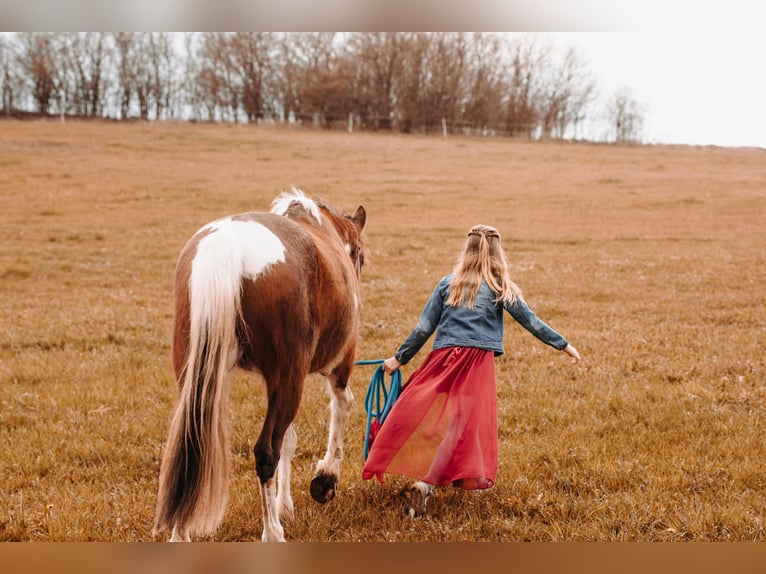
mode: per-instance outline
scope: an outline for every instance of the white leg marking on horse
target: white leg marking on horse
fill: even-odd
[[[172,531],[171,537],[168,542],[191,542],[191,539],[188,533],[181,534],[175,526]]]
[[[262,542],[284,542],[284,531],[279,519],[276,498],[276,481],[273,477],[263,484],[259,483],[261,492],[262,510],[262,517],[264,525],[262,536]]]
[[[294,520],[294,509],[290,486],[291,474],[291,464],[297,445],[297,434],[292,423],[288,428],[284,436],[277,471],[277,506],[280,519],[292,523]]]
[[[354,400],[352,391],[348,385],[343,389],[338,388],[333,382],[328,379],[331,396],[330,409],[331,415],[327,450],[323,458],[318,462],[316,472],[329,474],[338,478],[343,457],[343,440],[346,423],[351,411]]]

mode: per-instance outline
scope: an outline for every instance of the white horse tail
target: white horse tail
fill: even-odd
[[[236,330],[241,313],[240,303],[242,271],[242,258],[235,240],[227,234],[214,232],[200,241],[192,263],[189,284],[190,321],[188,354],[179,396],[172,419],[161,465],[154,532],[173,530],[188,536],[213,534],[220,524],[225,512],[228,497],[230,457],[228,423],[229,372],[236,363],[239,351]]]

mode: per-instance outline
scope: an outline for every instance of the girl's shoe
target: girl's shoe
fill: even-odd
[[[426,512],[426,506],[432,487],[430,484],[418,480],[410,489],[410,497],[408,513],[412,518],[425,516]]]

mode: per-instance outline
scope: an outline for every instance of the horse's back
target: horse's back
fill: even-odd
[[[258,277],[247,277],[242,286],[242,314],[248,337],[241,363],[242,367],[254,367],[266,374],[272,367],[291,356],[296,363],[293,368],[308,373],[322,370],[336,361],[356,336],[358,302],[353,267],[338,238],[328,234],[314,220],[312,215],[299,213],[285,216],[266,214],[267,218],[255,216],[255,220],[267,225],[285,243],[285,261]]]
[[[247,220],[265,226],[279,238],[284,248],[284,261],[272,266],[265,273],[244,277],[242,282],[241,301],[242,322],[241,339],[243,346],[240,366],[261,371],[267,376],[284,367],[285,362],[293,361],[301,376],[307,374],[312,352],[316,344],[317,333],[316,328],[317,318],[316,287],[319,283],[319,270],[315,244],[310,235],[298,224],[280,215],[268,214],[246,214]]]
[[[336,359],[355,334],[358,303],[353,269],[340,241],[327,233],[311,214],[298,211],[283,215],[259,212],[242,213],[214,221],[201,228],[187,244],[180,257],[176,277],[177,304],[176,340],[183,342],[189,321],[189,301],[195,295],[185,296],[184,291],[188,285],[194,291],[195,285],[228,283],[230,289],[237,288],[240,293],[239,306],[241,317],[237,333],[240,346],[240,366],[269,374],[290,355],[296,363],[295,368],[307,372],[321,370]],[[180,344],[175,352],[177,368],[182,367],[184,345]]]

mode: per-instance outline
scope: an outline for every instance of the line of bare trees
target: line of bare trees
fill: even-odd
[[[0,38],[0,115],[34,114],[122,119],[166,120],[171,119],[217,122],[288,122],[328,127],[425,133],[443,131],[542,138],[581,138],[584,124],[592,114],[597,85],[582,56],[573,48],[561,51],[531,35],[524,36],[481,33],[216,33],[22,33]],[[619,129],[612,130],[614,140],[638,141],[642,116],[630,95],[620,94],[607,111],[611,119],[619,110],[631,110],[631,123],[622,115]]]

